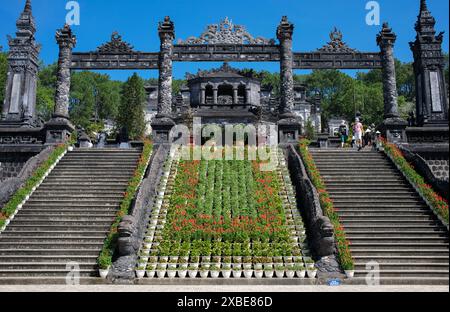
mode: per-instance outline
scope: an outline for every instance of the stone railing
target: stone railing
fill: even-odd
[[[319,196],[313,184],[309,178],[300,156],[292,145],[286,147],[288,159],[288,163],[293,183],[296,188],[297,194],[301,194],[298,197],[298,203],[301,209],[306,226],[309,240],[311,244],[312,250],[316,257],[325,257],[335,255],[335,248],[334,229],[328,217],[324,216],[320,203]]]
[[[170,151],[170,145],[162,144],[160,145],[155,145],[148,169],[140,187],[131,209],[129,215],[123,217],[122,221],[119,225],[118,230],[119,235],[117,249],[116,250],[118,257],[114,263],[112,270],[112,276],[113,280],[122,280],[126,279],[130,280],[135,277],[134,268],[136,267],[137,257],[146,229],[151,211],[148,207],[152,207],[157,191],[157,187],[161,178],[164,163]]]

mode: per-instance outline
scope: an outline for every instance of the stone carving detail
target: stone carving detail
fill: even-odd
[[[246,71],[244,72],[239,69],[234,68],[230,66],[228,62],[224,62],[222,66],[218,68],[216,68],[209,70],[198,70],[197,74],[194,74],[186,73],[186,79],[188,80],[198,78],[202,78],[207,77],[212,74],[221,72],[238,74],[239,75],[246,77],[252,78],[254,76],[254,72],[252,71]]]
[[[113,32],[111,36],[111,41],[104,44],[99,47],[98,46],[97,52],[102,53],[109,54],[122,54],[131,53],[135,52],[130,44],[122,40],[122,36],[117,32]]]
[[[20,145],[33,144],[38,144],[43,143],[37,139],[37,138],[29,136],[3,136],[5,137],[0,137],[0,145],[5,144],[16,144]]]
[[[323,48],[318,49],[319,52],[338,53],[359,53],[358,51],[349,47],[343,40],[343,36],[342,32],[335,27],[333,31],[331,32],[329,36],[331,41],[327,43],[328,44],[322,47]]]
[[[213,24],[208,26],[207,29],[199,38],[195,37],[191,37],[184,41],[181,40],[177,43],[186,45],[193,44],[249,44],[268,45],[272,45],[276,42],[272,39],[267,39],[260,37],[255,38],[249,33],[247,31],[244,26],[236,25],[227,17],[219,23],[221,24]]]

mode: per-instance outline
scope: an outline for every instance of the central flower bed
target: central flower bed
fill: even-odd
[[[275,273],[276,277],[304,277],[307,269],[309,277],[315,277],[314,263],[309,256],[308,246],[305,241],[305,232],[286,165],[283,160],[273,171],[261,171],[263,162],[259,160],[179,160],[180,154],[176,151],[165,165],[164,173],[153,208],[149,227],[140,256],[137,272],[138,276],[143,276],[146,270],[148,277],[193,277],[220,277],[229,278],[233,272],[233,277],[272,277]],[[273,151],[272,157],[283,156],[281,152]]]
[[[224,242],[236,242],[243,243],[248,240],[260,240],[284,243],[289,242],[290,237],[286,225],[285,211],[279,196],[280,188],[279,182],[275,171],[262,172],[258,161],[249,161],[203,160],[201,161],[184,161],[180,162],[173,195],[171,201],[167,220],[169,225],[164,228],[163,237],[165,241],[176,241],[181,240],[188,241],[201,240],[208,241],[220,239]]]

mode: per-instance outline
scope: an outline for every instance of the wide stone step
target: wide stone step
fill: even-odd
[[[10,231],[6,230],[0,234],[0,238],[15,237],[27,238],[28,237],[34,238],[45,237],[49,237],[49,236],[61,238],[68,237],[104,237],[109,231],[72,231],[68,230],[64,231],[33,231],[20,230],[16,231]]]
[[[56,254],[54,255],[0,255],[0,263],[50,263],[52,264],[57,263],[66,264],[69,262],[75,262],[93,265],[96,263],[97,256],[93,255],[82,256],[66,255],[61,254],[61,255]]]
[[[443,264],[448,266],[449,260],[449,256],[412,256],[414,255],[408,256],[390,256],[386,255],[382,256],[357,256],[353,255],[353,259],[354,259],[356,263],[362,263],[366,264],[366,263],[375,261],[379,263],[384,270],[384,264],[399,264],[397,263],[406,264],[426,263],[433,264]]]
[[[337,180],[335,181],[326,181],[327,189],[336,188],[357,188],[355,189],[364,188],[380,188],[384,190],[398,187],[411,189],[411,185],[407,184],[406,180],[396,181],[384,181],[381,183],[376,181],[368,180],[363,182],[365,183],[357,182],[352,180],[342,181]]]
[[[400,214],[409,213],[424,213],[429,214],[433,213],[428,208],[422,207],[402,207],[396,208],[386,207],[364,208],[344,207],[339,209],[339,214],[349,214],[372,213],[376,214],[387,213],[396,213]]]
[[[376,194],[377,196],[384,195],[389,195],[410,196],[418,196],[415,190],[404,187],[402,188],[400,187],[396,189],[382,188],[374,189],[370,187],[363,187],[359,188],[355,187],[326,187],[328,193],[333,197],[341,195],[345,195],[350,196],[357,197],[362,194],[366,193],[371,194]]]
[[[394,223],[399,222],[409,223],[423,221],[430,221],[434,220],[434,216],[417,214],[410,215],[363,215],[359,216],[347,215],[340,215],[341,220],[345,222],[346,221],[350,221],[355,220],[363,222],[373,222],[373,223],[389,221]]]
[[[369,202],[341,202],[337,201],[339,202],[334,202],[334,206],[337,208],[341,209],[346,208],[370,208],[374,209],[383,208],[428,208],[425,203],[417,202],[407,203],[403,203],[373,202],[372,204]]]
[[[67,248],[60,249],[56,248],[52,249],[43,249],[23,248],[19,247],[13,248],[0,249],[0,257],[4,257],[8,256],[15,257],[19,256],[22,257],[28,257],[37,259],[39,257],[43,256],[56,259],[59,257],[76,257],[80,256],[85,257],[98,257],[101,251],[101,247],[93,248],[85,249],[87,248],[71,248],[68,245]]]
[[[448,249],[449,248],[448,243],[420,242],[362,242],[358,241],[356,242],[351,242],[351,250],[356,247],[358,248],[371,249],[375,250],[380,249],[385,250],[389,249],[393,250],[406,249],[414,249],[431,248]]]
[[[77,204],[81,204],[97,206],[105,206],[109,205],[120,204],[122,200],[121,198],[84,198],[80,196],[78,198],[70,199],[51,199],[46,200],[38,198],[38,199],[31,198],[27,203],[32,204],[30,205],[37,204],[58,204],[62,206],[77,206]]]
[[[333,183],[340,185],[344,185],[345,183],[349,183],[361,186],[364,185],[364,186],[379,185],[377,186],[388,184],[395,184],[399,185],[399,183],[404,183],[404,177],[398,176],[388,175],[384,177],[366,175],[368,176],[348,177],[343,177],[338,175],[334,176],[326,176],[322,175],[322,179],[323,178],[326,185]]]
[[[372,228],[379,227],[385,227],[414,226],[427,226],[431,227],[435,226],[439,227],[442,225],[436,220],[407,220],[409,219],[401,220],[391,218],[391,220],[385,219],[375,219],[371,220],[359,219],[346,219],[342,218],[341,221],[346,229],[350,226],[355,226],[374,227]]]
[[[44,277],[42,276],[49,277],[65,277],[71,272],[65,269],[57,270],[45,270],[37,269],[33,270],[29,269],[25,269],[23,270],[0,270],[0,277],[6,277],[10,278],[15,277]],[[77,275],[81,277],[93,277],[98,275],[98,271],[93,268],[89,270],[81,270],[77,271]]]
[[[100,172],[96,173],[82,172],[69,172],[65,171],[57,172],[52,171],[48,177],[48,178],[58,180],[61,178],[75,178],[73,179],[87,178],[88,180],[107,179],[105,178],[112,179],[117,179],[130,178],[132,174],[131,172],[119,173]]]
[[[374,236],[361,236],[347,235],[347,239],[353,244],[358,243],[379,243],[383,244],[388,243],[400,244],[405,243],[413,243],[418,244],[422,243],[445,244],[449,244],[449,239],[447,238],[436,236],[407,236],[409,235],[401,236],[397,235],[389,237],[373,235]]]
[[[105,201],[112,200],[120,200],[124,198],[124,193],[112,193],[106,194],[102,193],[98,194],[94,193],[94,194],[90,193],[84,194],[79,194],[67,193],[59,194],[59,196],[64,196],[64,199],[58,199],[46,196],[42,194],[42,195],[36,192],[32,196],[29,201],[31,202],[42,201],[47,199],[49,202],[58,201],[65,200],[63,201],[78,200],[86,201],[95,200],[102,200],[100,201],[107,200]]]
[[[1,242],[7,244],[7,243],[14,244],[34,244],[36,243],[49,244],[53,243],[58,244],[68,243],[66,244],[77,243],[96,244],[99,242],[103,242],[106,237],[105,234],[101,236],[93,236],[65,237],[50,236],[44,237],[45,236],[39,237],[24,237],[10,236],[1,238]]]
[[[62,216],[79,217],[85,216],[94,217],[114,217],[116,214],[116,209],[111,209],[106,211],[102,209],[103,210],[88,210],[70,209],[72,210],[67,209],[63,211],[57,210],[27,209],[29,210],[24,210],[20,212],[20,216],[37,217],[42,216],[49,217],[54,216],[58,217]]]
[[[64,228],[72,227],[77,228],[84,226],[103,227],[107,225],[112,223],[113,217],[108,220],[104,221],[96,221],[88,219],[81,220],[76,220],[76,221],[64,219],[64,220],[33,220],[30,221],[26,220],[20,220],[14,219],[8,227],[11,225],[16,226],[33,226],[37,228],[42,228],[47,226],[57,228],[61,227]]]
[[[70,197],[100,197],[98,198],[105,197],[112,197],[123,196],[124,192],[125,192],[125,188],[118,189],[114,190],[102,189],[93,188],[89,189],[76,189],[72,190],[68,189],[64,190],[62,189],[48,190],[44,190],[39,188],[33,193],[33,197],[47,197],[47,198],[51,197],[58,198],[67,196]]]
[[[357,194],[334,194],[332,197],[334,202],[342,201],[342,202],[346,201],[357,200],[370,200],[379,202],[379,200],[394,202],[402,202],[405,200],[414,202],[418,200],[423,200],[416,194],[395,194],[393,195],[385,193],[385,194],[381,193],[377,193],[367,194],[361,192]]]
[[[48,185],[55,185],[68,184],[77,185],[81,184],[88,185],[101,184],[103,185],[109,182],[114,182],[112,183],[122,185],[128,183],[131,177],[127,177],[113,178],[113,181],[111,181],[112,177],[103,177],[101,178],[88,176],[90,177],[50,177],[50,175],[47,179]]]
[[[67,215],[59,216],[52,215],[46,216],[32,216],[22,215],[18,214],[11,223],[17,224],[27,222],[33,222],[37,223],[50,222],[49,224],[59,223],[64,222],[71,223],[75,223],[86,222],[87,224],[100,223],[106,223],[114,221],[114,215],[98,217],[81,215],[77,216],[65,216]]]
[[[73,222],[109,222],[114,219],[114,215],[98,216],[74,215],[34,215],[22,215],[19,213],[12,222],[47,222],[45,221],[52,222],[66,222],[64,221]]]
[[[96,182],[94,181],[90,182],[82,181],[74,182],[76,181],[62,183],[45,180],[39,188],[40,190],[47,189],[51,190],[56,188],[61,189],[69,189],[71,188],[76,190],[79,189],[93,188],[96,189],[103,189],[101,188],[109,189],[109,188],[113,189],[119,188],[117,189],[127,188],[127,182],[117,182],[113,181],[103,182]]]
[[[45,250],[50,249],[93,249],[97,250],[101,249],[103,245],[103,241],[95,242],[79,242],[65,243],[51,242],[45,243],[39,242],[33,243],[29,243],[17,245],[1,241],[0,242],[0,249],[15,249],[13,248],[22,249],[41,249]]]
[[[402,218],[407,217],[413,217],[411,218],[424,216],[428,217],[432,215],[433,215],[433,213],[429,211],[406,211],[402,212],[396,211],[391,212],[383,211],[372,211],[366,212],[362,211],[358,212],[350,212],[343,210],[339,210],[339,216],[343,218],[346,217],[354,218],[361,217],[371,217],[378,218],[383,217],[381,218],[390,217],[398,217]]]
[[[383,271],[388,270],[386,271],[401,270],[428,270],[448,272],[449,270],[449,263],[433,263],[429,262],[419,263],[387,263],[379,262],[379,269]],[[361,263],[355,262],[355,270],[366,270],[366,263]]]
[[[46,203],[28,203],[28,201],[25,205],[23,210],[36,209],[48,209],[59,210],[69,209],[67,210],[76,209],[89,209],[93,210],[100,209],[106,211],[113,210],[117,210],[120,205],[119,203],[95,203],[95,204],[80,202],[77,203],[75,202],[69,205],[66,203],[57,203],[59,202],[44,204]]]
[[[381,277],[406,277],[410,278],[415,277],[449,277],[448,271],[434,270],[383,270],[379,273]],[[369,271],[363,270],[355,270],[355,277],[364,277],[368,274],[372,274],[374,273]]]
[[[14,263],[8,262],[0,262],[0,272],[6,270],[15,270],[13,271],[22,270],[40,270],[44,271],[51,270],[70,270],[74,269],[74,265],[69,262],[65,263],[39,262],[21,262]],[[91,262],[85,262],[77,263],[77,269],[89,271],[90,270],[94,270],[98,267],[95,262],[89,261]]]
[[[356,236],[367,236],[367,235],[379,237],[384,236],[388,237],[405,235],[414,236],[429,236],[444,237],[448,238],[448,232],[442,229],[436,229],[432,228],[428,230],[419,230],[415,229],[411,230],[398,229],[394,230],[388,230],[366,229],[360,229],[356,230],[347,228],[345,231],[347,235]]]
[[[127,186],[125,184],[105,185],[100,184],[91,186],[89,185],[67,186],[63,185],[45,186],[42,184],[37,190],[34,194],[45,194],[47,195],[53,193],[57,194],[70,192],[73,193],[89,193],[93,194],[102,193],[106,194],[117,193],[122,193],[126,190]]]
[[[384,258],[393,257],[403,257],[407,258],[412,257],[421,257],[440,258],[449,256],[449,252],[448,248],[443,247],[437,248],[404,248],[395,250],[391,249],[384,249],[380,248],[376,249],[370,248],[362,248],[355,246],[351,246],[351,252],[353,257],[369,257],[367,258],[376,257],[380,257]]]

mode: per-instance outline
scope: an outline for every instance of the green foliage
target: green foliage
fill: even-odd
[[[152,143],[149,140],[144,141],[144,146],[138,165],[132,178],[130,178],[126,192],[124,193],[124,197],[121,203],[120,208],[112,225],[109,232],[97,261],[97,263],[100,269],[106,269],[112,264],[112,257],[117,244],[118,234],[118,227],[124,216],[128,214],[133,200],[137,193],[146,170],[152,153],[153,147]]]
[[[431,186],[427,184],[422,176],[417,173],[411,164],[404,158],[403,154],[399,148],[395,145],[391,143],[387,143],[384,139],[384,151],[400,169],[404,174],[416,187],[422,195],[422,196],[426,198],[431,205],[433,210],[439,215],[440,215],[446,224],[447,226],[449,223],[449,211],[448,202],[434,191]]]
[[[96,128],[91,124],[97,124],[106,119],[115,119],[117,115],[120,102],[120,95],[122,83],[117,81],[112,81],[108,75],[102,75],[97,73],[87,72],[77,72],[72,74],[71,95],[70,101],[71,101],[70,109],[71,119],[73,123],[87,129]]]
[[[144,113],[146,97],[144,86],[144,81],[135,73],[123,86],[121,97],[121,103],[120,105],[117,120],[119,130],[124,127],[128,130],[129,139],[141,139],[145,131],[145,118]]]
[[[0,104],[2,104],[4,100],[4,95],[6,86],[7,72],[7,54],[5,53],[0,53]]]
[[[308,119],[305,126],[305,130],[306,138],[310,140],[314,140],[315,136],[315,129],[310,119]]]

